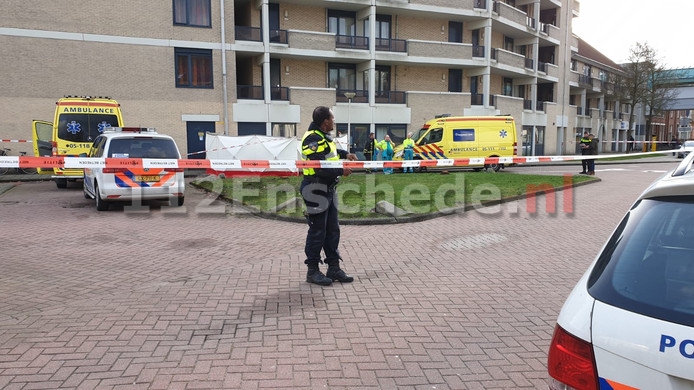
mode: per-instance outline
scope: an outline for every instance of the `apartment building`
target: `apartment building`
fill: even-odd
[[[601,139],[604,150],[622,150],[619,141],[627,138],[625,105],[612,96],[615,86],[609,83],[609,74],[620,71],[618,66],[571,33],[571,23],[581,10],[578,0],[165,0],[108,2],[101,0],[48,2],[36,0],[4,0],[0,6],[0,106],[0,139],[28,139],[32,119],[51,120],[56,99],[65,95],[108,96],[120,101],[126,125],[154,127],[173,136],[191,159],[203,157],[205,134],[301,136],[310,123],[312,110],[318,105],[333,107],[340,132],[351,134],[353,147],[360,151],[370,131],[380,139],[387,133],[397,142],[436,115],[513,115],[519,128],[519,149],[534,155],[576,154],[576,136],[588,129]]]

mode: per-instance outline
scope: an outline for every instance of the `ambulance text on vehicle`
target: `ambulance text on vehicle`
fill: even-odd
[[[517,155],[517,136],[514,118],[510,116],[441,116],[426,122],[420,130],[412,136],[415,141],[414,154],[414,160],[423,160],[471,158],[512,157]],[[401,145],[395,148],[395,160],[403,160],[403,146]],[[484,168],[492,168],[497,172],[504,164],[487,164]]]
[[[123,127],[123,121],[119,103],[107,97],[73,96],[67,96],[57,101],[53,122],[34,120],[32,124],[32,132],[34,152],[35,156],[54,156],[77,157],[87,155],[95,139],[106,130],[112,127]],[[82,169],[56,167],[51,169],[38,168],[40,174],[51,174],[58,188],[67,188],[67,182],[82,179],[84,174]]]

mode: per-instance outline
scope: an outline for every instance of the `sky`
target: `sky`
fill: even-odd
[[[694,0],[660,0],[651,2],[627,0],[580,0],[579,17],[573,18],[573,32],[589,44],[616,63],[628,62],[630,51],[637,43],[646,43],[655,51],[660,62],[665,68],[694,68]]]

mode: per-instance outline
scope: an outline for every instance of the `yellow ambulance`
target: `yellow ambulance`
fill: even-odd
[[[426,122],[420,130],[412,136],[415,141],[414,154],[414,160],[426,160],[472,158],[512,157],[517,155],[517,136],[514,118],[510,116],[454,116],[442,115]],[[477,166],[476,169],[491,168],[498,172],[504,165],[496,163]],[[395,149],[394,160],[403,160],[403,146],[399,145]]]
[[[123,127],[123,122],[120,104],[108,97],[74,96],[66,96],[57,101],[53,122],[36,120],[32,121],[32,132],[34,155],[38,157],[43,156],[86,157],[95,139],[106,130],[112,127]],[[39,168],[38,173],[43,174],[51,174],[58,188],[66,188],[68,182],[84,178],[83,169],[65,169],[61,167],[53,168]]]

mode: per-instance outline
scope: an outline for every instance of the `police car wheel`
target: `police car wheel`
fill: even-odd
[[[109,204],[100,197],[99,191],[98,184],[95,183],[94,186],[95,197],[96,203],[96,209],[99,211],[107,211],[109,208]]]

